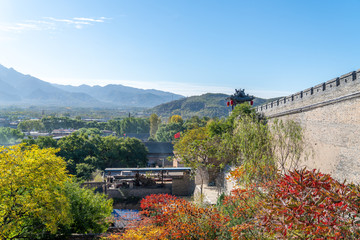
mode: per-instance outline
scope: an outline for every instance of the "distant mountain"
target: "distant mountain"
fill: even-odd
[[[173,100],[182,98],[183,96],[167,92],[155,90],[146,90],[123,86],[124,85],[108,85],[104,87],[98,86],[93,87],[86,85],[82,85],[78,87],[51,84],[29,75],[25,75],[11,68],[6,68],[0,64],[0,105],[16,105],[27,106],[31,105],[44,106],[63,106],[86,107],[138,107],[151,107]]]
[[[5,105],[13,104],[16,105],[42,105],[65,106],[79,105],[84,106],[90,106],[99,105],[102,103],[91,96],[81,93],[73,93],[61,90],[49,83],[29,75],[25,75],[16,71],[12,68],[7,68],[1,65],[0,66],[0,104]]]
[[[155,113],[162,117],[169,117],[176,114],[180,115],[184,118],[188,118],[193,116],[197,116],[201,117],[205,116],[212,117],[219,117],[219,118],[228,116],[230,111],[231,111],[231,107],[227,107],[227,102],[226,98],[230,95],[222,94],[218,93],[218,94],[211,93],[207,93],[199,96],[194,96],[181,99],[167,103],[162,104],[146,111],[149,113]],[[261,105],[267,101],[266,99],[258,98],[254,98],[254,106]]]
[[[177,94],[152,89],[148,90],[141,89],[119,85],[110,84],[103,87],[99,86],[94,86],[82,85],[77,87],[66,85],[59,85],[55,84],[53,85],[65,91],[72,92],[80,92],[85,93],[105,103],[114,104],[120,106],[153,107],[160,104],[174,100],[179,99],[184,97]]]

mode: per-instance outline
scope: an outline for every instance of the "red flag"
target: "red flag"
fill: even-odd
[[[180,138],[180,132],[179,132],[175,134],[174,137],[175,139]]]

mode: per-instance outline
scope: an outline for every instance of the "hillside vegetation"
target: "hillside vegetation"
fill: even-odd
[[[231,107],[227,107],[227,102],[226,98],[230,96],[229,95],[217,93],[209,93],[198,96],[195,96],[184,98],[159,105],[153,108],[148,110],[148,113],[154,113],[162,117],[169,117],[173,115],[180,115],[184,118],[189,118],[193,116],[197,116],[202,117],[206,116],[211,118],[216,117],[222,118],[228,116],[231,110]],[[261,105],[268,100],[260,98],[255,98],[253,106]]]

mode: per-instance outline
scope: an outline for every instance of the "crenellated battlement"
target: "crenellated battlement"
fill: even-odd
[[[311,169],[315,168],[325,173],[329,173],[337,179],[342,181],[345,179],[350,182],[360,183],[360,140],[359,136],[360,130],[360,69],[338,77],[271,102],[257,107],[257,111],[263,113],[269,119],[268,123],[271,124],[275,119],[284,120],[293,120],[299,123],[303,130],[303,134],[306,145],[306,149],[311,153],[309,158],[304,158],[302,164]]]
[[[348,73],[341,76],[322,83],[293,94],[268,103],[263,105],[258,106],[256,109],[259,112],[263,113],[267,116],[270,117],[287,114],[291,114],[291,112],[300,112],[307,109],[311,109],[311,107],[321,106],[323,102],[324,103],[331,103],[328,101],[335,101],[338,99],[344,99],[348,96],[353,96],[357,91],[360,95],[360,68],[359,70]]]

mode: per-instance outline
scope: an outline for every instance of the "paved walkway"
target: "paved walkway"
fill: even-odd
[[[217,200],[220,194],[219,193],[218,188],[214,186],[210,186],[204,185],[203,188],[204,202],[208,203],[209,204],[216,204],[217,202]],[[196,185],[196,189],[194,195],[197,197],[199,197],[201,192],[201,185]]]

